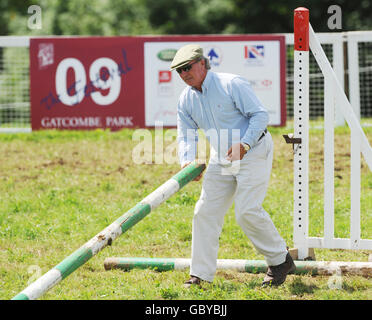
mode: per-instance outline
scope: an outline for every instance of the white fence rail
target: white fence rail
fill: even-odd
[[[359,112],[358,104],[348,100],[338,79],[327,59],[310,25],[310,47],[315,56],[318,64],[325,77],[326,93],[325,99],[324,138],[324,237],[309,237],[307,240],[308,247],[313,248],[367,249],[372,250],[372,240],[368,239],[361,239],[361,210],[360,205],[361,193],[360,189],[361,183],[361,155],[363,156],[371,172],[372,169],[372,150],[358,120]],[[334,130],[333,122],[334,118],[334,110],[337,109],[342,115],[346,121],[351,131],[351,148],[350,153],[351,159],[350,170],[350,197],[351,201],[350,212],[350,238],[335,238],[334,231]],[[354,54],[358,54],[353,45],[351,48]],[[355,90],[360,89],[356,85]],[[349,76],[353,73],[350,71]]]
[[[30,131],[30,103],[29,60],[29,47],[30,37],[13,37],[1,36],[0,39],[0,132],[11,132]]]

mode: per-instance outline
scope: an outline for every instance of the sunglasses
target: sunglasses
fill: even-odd
[[[177,68],[176,70],[180,75],[183,71],[187,72],[191,70],[193,65],[201,60],[202,59],[199,59],[194,62],[183,67]]]

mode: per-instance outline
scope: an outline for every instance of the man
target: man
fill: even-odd
[[[267,190],[272,166],[273,150],[272,138],[266,127],[268,123],[268,114],[252,90],[246,79],[236,75],[209,71],[210,67],[208,59],[204,57],[202,47],[191,43],[178,50],[171,64],[171,70],[176,70],[187,86],[179,97],[177,123],[180,165],[184,167],[196,158],[197,130],[202,129],[210,142],[211,154],[208,166],[203,180],[201,196],[195,207],[192,232],[192,252],[190,273],[191,277],[184,286],[200,285],[201,280],[212,282],[215,274],[220,233],[222,229],[224,216],[235,199],[235,213],[237,222],[258,251],[263,254],[269,267],[262,285],[279,285],[284,282],[288,273],[294,271],[295,266],[284,241],[279,234],[267,212],[261,207]],[[195,179],[200,180],[201,175]]]

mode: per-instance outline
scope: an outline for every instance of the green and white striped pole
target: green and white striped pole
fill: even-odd
[[[65,278],[95,255],[105,247],[110,244],[118,237],[136,224],[162,203],[199,175],[205,169],[205,165],[194,161],[184,168],[136,205],[89,241],[66,258],[56,266],[38,279],[21,292],[11,299],[14,300],[32,300],[38,298]]]
[[[357,275],[367,277],[372,277],[372,262],[360,262],[326,261],[294,261],[296,268],[295,274],[329,275],[333,275],[339,271],[341,274]],[[190,268],[191,259],[171,258],[131,258],[106,258],[104,262],[104,266],[106,270],[117,269],[121,269],[127,271],[137,268],[142,269],[153,269],[158,271],[183,270]],[[217,259],[217,269],[224,270],[232,270],[241,272],[256,273],[265,273],[267,270],[267,263],[263,260],[251,260],[229,259]]]

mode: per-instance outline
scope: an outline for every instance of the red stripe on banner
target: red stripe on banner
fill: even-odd
[[[294,49],[300,51],[309,51],[309,12],[308,8],[300,7],[294,10]]]

